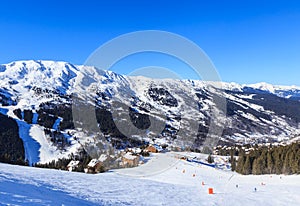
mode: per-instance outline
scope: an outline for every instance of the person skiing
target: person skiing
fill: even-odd
[[[256,186],[254,189],[255,193],[257,190]]]

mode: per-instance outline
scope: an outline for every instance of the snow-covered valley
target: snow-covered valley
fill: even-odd
[[[183,160],[176,159],[177,153],[163,153],[154,155],[145,165],[135,168],[114,170],[104,173],[93,175],[64,171],[15,166],[4,164],[0,164],[0,205],[197,205],[238,205],[265,205],[284,205],[295,206],[299,204],[300,200],[299,189],[300,191],[300,175],[294,175],[290,176],[278,175],[245,176],[229,171],[219,170]],[[160,170],[162,162],[168,165],[165,170]],[[208,194],[208,188],[213,188],[214,194]]]
[[[82,167],[88,167],[89,163],[87,157],[91,156],[96,161],[107,161],[109,172],[94,175],[66,171],[66,165],[59,165],[64,170],[55,170],[16,166],[0,163],[0,205],[181,205],[299,205],[300,175],[274,175],[244,176],[226,169],[215,169],[195,162],[191,162],[177,158],[183,155],[190,155],[183,151],[203,151],[205,145],[213,146],[253,144],[265,143],[272,144],[289,143],[299,139],[300,129],[300,88],[293,86],[289,87],[275,86],[264,83],[252,85],[240,85],[233,83],[215,83],[196,80],[175,80],[167,79],[161,80],[120,75],[110,71],[105,71],[92,67],[74,65],[64,62],[42,61],[21,61],[1,66],[0,77],[0,125],[1,145],[0,156],[3,161],[22,165],[26,159],[29,166],[38,163],[46,163],[63,158],[69,162],[80,162]],[[160,148],[165,147],[164,153],[152,154],[149,159],[140,152],[148,145]],[[129,166],[122,163],[126,162],[139,167],[120,169],[110,169]],[[130,155],[127,150],[140,150],[138,154]],[[208,188],[213,188],[215,194],[208,194]]]
[[[25,151],[25,157],[31,165],[38,162],[44,163],[76,153],[81,146],[96,140],[95,136],[88,136],[82,129],[90,130],[92,126],[100,133],[96,139],[121,149],[138,146],[143,142],[155,144],[166,144],[171,147],[186,148],[196,150],[203,149],[204,145],[208,145],[212,148],[218,144],[227,144],[268,143],[288,141],[298,137],[300,133],[300,107],[299,98],[300,88],[293,86],[276,86],[264,83],[252,85],[241,85],[233,83],[220,83],[206,82],[199,80],[153,79],[142,77],[120,75],[110,71],[101,70],[93,67],[74,65],[65,62],[43,61],[30,61],[13,62],[1,66],[0,79],[0,113],[16,122],[18,127],[18,132],[11,128],[13,133],[22,139]],[[81,98],[79,102],[83,108],[78,108],[72,95]]]

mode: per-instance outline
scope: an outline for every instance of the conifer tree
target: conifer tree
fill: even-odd
[[[234,171],[236,170],[236,159],[235,159],[233,150],[231,150],[231,155],[230,160],[231,166],[231,170]]]
[[[267,172],[265,173],[272,174],[274,170],[274,163],[272,155],[272,151],[268,151],[267,156]]]
[[[239,173],[243,174],[243,169],[245,161],[245,154],[243,150],[241,150],[239,154],[238,160],[237,162],[236,171]]]
[[[251,165],[250,156],[248,155],[247,154],[245,162],[243,167],[242,174],[247,175],[251,174],[252,170],[251,172]]]

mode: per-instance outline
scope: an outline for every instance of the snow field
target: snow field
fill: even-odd
[[[153,155],[148,162],[139,167],[128,169],[121,169],[95,175],[54,170],[15,166],[0,164],[0,204],[31,205],[89,205],[93,204],[104,205],[208,205],[288,205],[297,205],[300,201],[300,196],[298,192],[300,188],[300,177],[296,175],[290,176],[277,175],[249,176],[244,176],[228,171],[217,170],[209,167],[176,159],[173,154],[168,153]],[[214,194],[208,194],[208,188],[214,188]],[[257,188],[256,193],[253,188]]]

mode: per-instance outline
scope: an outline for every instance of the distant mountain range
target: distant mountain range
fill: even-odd
[[[261,83],[250,85],[242,85],[234,83],[220,83],[195,80],[153,79],[142,77],[126,76],[88,66],[79,66],[64,62],[44,61],[31,61],[14,62],[0,66],[0,131],[4,131],[0,134],[0,152],[9,146],[20,148],[20,142],[16,143],[16,138],[12,138],[12,144],[3,144],[3,141],[10,141],[5,131],[10,131],[12,136],[18,136],[23,140],[24,156],[30,162],[45,162],[75,153],[82,147],[102,141],[102,146],[109,145],[109,147],[97,147],[99,151],[112,147],[120,149],[151,143],[160,145],[164,144],[174,149],[183,149],[202,150],[204,145],[214,146],[218,144],[240,144],[290,141],[300,135],[300,88],[295,86],[276,86],[265,83]],[[9,121],[16,122],[12,124],[3,123]]]

